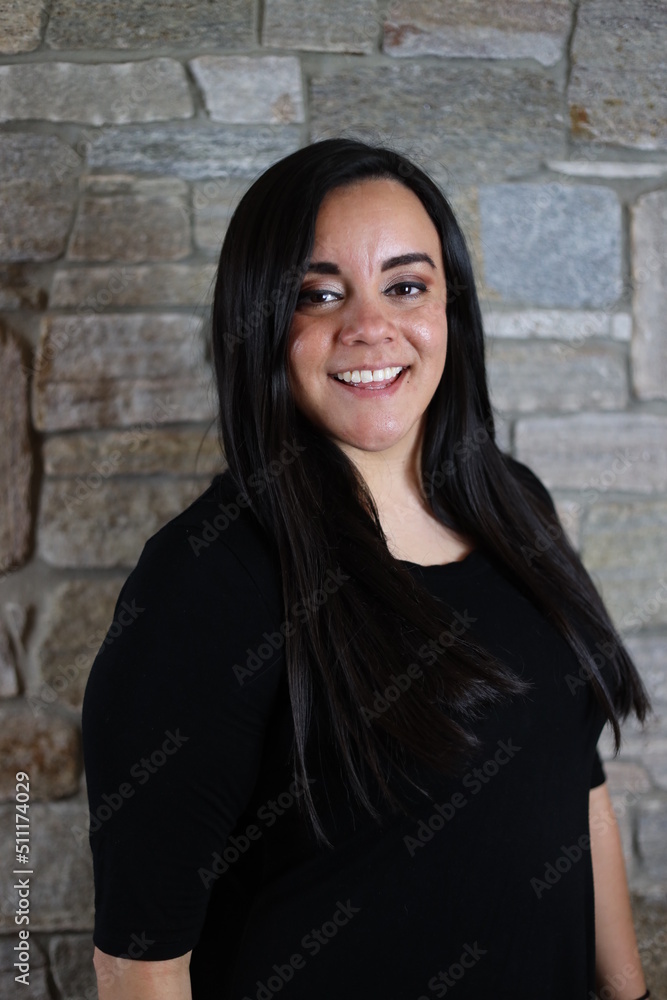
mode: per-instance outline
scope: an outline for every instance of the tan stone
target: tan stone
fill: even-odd
[[[33,50],[40,45],[42,21],[45,6],[43,0],[5,0],[0,7],[0,52],[11,54]]]
[[[161,429],[157,427],[142,429],[138,427],[122,431],[96,432],[77,432],[49,437],[45,442],[43,452],[44,471],[48,476],[67,477],[85,476],[102,467],[109,476],[124,475],[153,475],[157,474],[184,475],[214,474],[223,469],[223,460],[215,429],[196,428]]]
[[[304,114],[300,63],[296,58],[288,56],[202,56],[188,63],[193,75],[203,93],[208,112],[213,121],[232,123],[269,123],[284,124],[304,121]]]
[[[0,621],[0,698],[11,698],[16,696],[19,692],[18,678],[14,653],[6,627]]]
[[[190,504],[208,485],[210,477],[170,479],[110,478],[106,481],[99,473],[97,479],[47,480],[44,485],[38,531],[38,547],[41,557],[49,564],[64,567],[130,567],[135,564],[147,539],[169,520]]]
[[[553,65],[563,56],[570,27],[572,8],[567,0],[543,0],[538,5],[531,0],[478,0],[474,3],[462,2],[434,3],[429,0],[395,0],[388,9],[384,25],[384,52],[397,56],[436,55],[445,57],[512,58],[533,58],[545,65]]]
[[[5,332],[0,326],[0,424],[2,431],[0,438],[0,572],[20,566],[28,556],[32,523],[31,502],[32,454],[29,435],[28,384],[23,362],[23,353],[19,342],[11,333]]]
[[[0,266],[0,309],[6,310],[23,309],[45,309],[48,298],[48,282],[45,276],[38,269],[28,265],[14,264]]]
[[[74,794],[78,790],[80,770],[80,736],[78,728],[72,721],[54,713],[35,714],[23,703],[8,703],[0,707],[0,759],[2,763],[0,774],[0,797],[2,801],[14,800],[17,772],[24,771],[30,775],[30,800],[56,799]]]
[[[195,242],[198,248],[219,254],[227,227],[235,208],[247,185],[239,181],[223,180],[211,180],[194,185],[193,195],[194,221],[194,232]]]
[[[667,329],[665,322],[667,311],[667,191],[658,191],[642,196],[634,207],[632,214],[632,270],[635,320],[631,352],[635,392],[642,399],[667,399]]]
[[[94,945],[89,934],[84,935],[57,935],[50,937],[48,945],[51,970],[55,982],[63,998],[94,998],[96,994],[96,978],[93,962]]]
[[[137,179],[121,177],[86,178],[68,251],[68,257],[73,260],[137,262],[147,260],[173,260],[189,255],[191,248],[187,186],[177,179]]]
[[[157,306],[164,308],[175,306],[208,306],[211,300],[215,269],[213,264],[185,264],[157,263],[131,267],[127,265],[60,268],[54,273],[49,304],[54,308],[74,308],[96,312],[130,306],[136,307]]]

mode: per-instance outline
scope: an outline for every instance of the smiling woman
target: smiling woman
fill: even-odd
[[[94,663],[84,702],[84,748],[92,814],[166,731],[182,733],[182,745],[91,836],[96,878],[96,958],[101,1000],[193,1000],[389,998],[440,996],[456,983],[458,998],[583,999],[597,989],[613,989],[616,1000],[634,1000],[644,992],[619,842],[596,744],[607,720],[619,740],[621,719],[649,710],[643,685],[590,577],[562,529],[552,499],[535,475],[497,447],[486,379],[482,322],[465,241],[444,196],[426,174],[397,152],[338,138],[314,144],[273,165],[246,193],[232,218],[220,255],[212,321],[222,443],[228,467],[200,498],[150,540],[120,596],[145,610]],[[139,929],[146,947],[139,958],[128,951]]]

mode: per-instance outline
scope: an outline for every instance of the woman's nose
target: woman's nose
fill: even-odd
[[[377,343],[393,339],[395,333],[391,319],[387,314],[381,303],[373,301],[367,298],[359,298],[350,302],[344,312],[343,322],[340,332],[340,339],[344,344],[361,343]]]

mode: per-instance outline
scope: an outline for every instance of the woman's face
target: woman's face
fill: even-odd
[[[407,454],[420,439],[425,413],[443,373],[447,349],[446,286],[439,234],[417,196],[402,184],[392,179],[375,179],[332,190],[323,201],[317,219],[313,251],[290,330],[288,356],[290,385],[297,407],[313,422],[349,454],[356,450],[387,453],[397,457]]]

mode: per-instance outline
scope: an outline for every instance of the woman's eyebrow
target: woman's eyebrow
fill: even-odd
[[[392,257],[384,261],[381,267],[381,271],[384,272],[398,266],[403,266],[415,263],[426,262],[435,270],[437,266],[429,255],[422,252],[412,252]],[[340,269],[335,263],[323,261],[309,261],[307,268],[307,273],[340,275]]]

